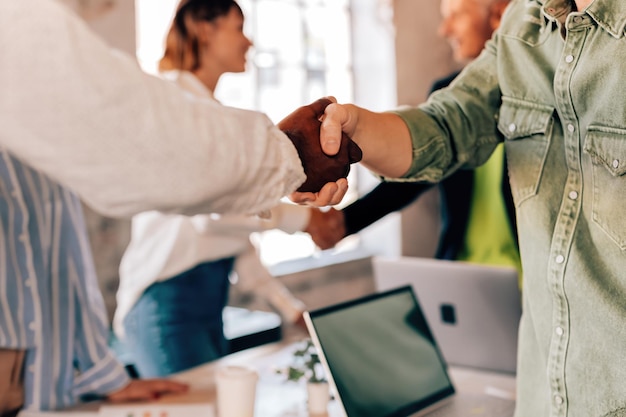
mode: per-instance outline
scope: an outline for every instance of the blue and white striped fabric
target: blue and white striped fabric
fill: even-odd
[[[108,323],[105,307],[98,285],[80,202],[75,195],[43,174],[30,168],[3,150],[0,157],[0,326],[0,348],[27,349],[24,378],[25,394],[25,408],[32,410],[48,410],[61,409],[76,403],[83,394],[99,395],[119,389],[129,382],[126,372],[107,347]]]

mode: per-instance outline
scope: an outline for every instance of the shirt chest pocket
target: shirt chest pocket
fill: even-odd
[[[626,218],[624,210],[626,206],[626,130],[620,129],[595,126],[590,126],[586,135],[583,149],[586,154],[590,156],[592,164],[592,219],[622,250],[626,250]]]
[[[553,126],[553,108],[510,98],[503,97],[503,102],[498,117],[498,129],[505,138],[505,147],[512,193],[517,207],[527,199],[536,195],[543,172]]]

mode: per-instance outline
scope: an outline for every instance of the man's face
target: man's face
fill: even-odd
[[[439,29],[440,35],[446,38],[452,47],[455,60],[461,63],[464,63],[477,57],[482,50],[485,44],[491,37],[493,30],[490,23],[490,11],[484,0],[442,0],[441,5],[442,22]]]

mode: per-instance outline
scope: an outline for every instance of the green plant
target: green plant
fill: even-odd
[[[292,358],[292,363],[285,369],[276,370],[285,376],[287,380],[296,382],[304,379],[308,382],[326,382],[324,371],[315,347],[311,340],[307,338],[303,343],[302,347],[294,351]]]

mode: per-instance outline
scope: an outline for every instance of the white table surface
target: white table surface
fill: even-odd
[[[203,407],[214,403],[215,397],[214,373],[217,367],[229,364],[253,366],[259,372],[259,380],[255,410],[255,417],[309,417],[306,407],[306,388],[304,382],[300,383],[285,381],[283,376],[276,373],[276,369],[288,366],[293,351],[298,348],[299,344],[290,342],[278,342],[235,353],[218,360],[172,376],[173,379],[190,384],[190,391],[182,395],[165,396],[149,403],[133,403],[134,410],[143,406],[152,410],[157,406],[162,408],[168,412],[131,413],[120,407],[119,417],[162,417],[176,417],[180,414],[174,408],[181,405]],[[458,367],[450,367],[449,372],[457,391],[480,394],[485,393],[505,398],[515,398],[515,379],[513,375],[493,373]],[[91,403],[79,406],[75,409],[61,412],[43,413],[21,412],[18,417],[93,417],[114,416],[109,406],[107,413],[103,413],[100,404]],[[342,417],[341,412],[336,401],[330,401],[327,417]],[[209,413],[199,417],[213,417],[215,412]]]

